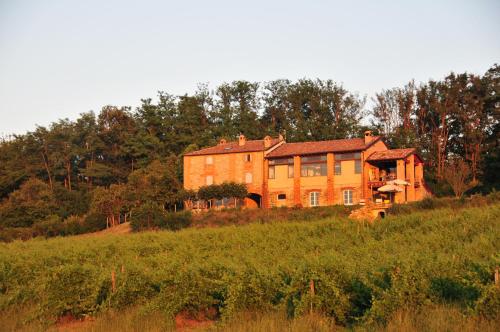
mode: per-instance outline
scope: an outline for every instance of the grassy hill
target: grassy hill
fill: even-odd
[[[235,331],[243,313],[277,313],[269,319],[286,324],[299,323],[311,315],[319,315],[315,322],[327,321],[325,329],[330,325],[359,328],[391,325],[396,314],[407,311],[418,312],[419,308],[452,308],[455,315],[483,322],[490,327],[498,318],[500,307],[500,286],[494,286],[494,270],[500,263],[500,201],[487,206],[458,209],[440,208],[391,216],[373,225],[360,224],[341,217],[330,217],[325,219],[183,230],[178,232],[149,232],[137,234],[37,239],[0,245],[0,308],[4,314],[0,324],[17,328],[25,324],[50,324],[56,320],[133,312],[143,318],[153,314],[161,318],[153,321],[168,324],[176,319],[218,320],[216,327],[233,326]],[[128,320],[121,315],[121,322]]]

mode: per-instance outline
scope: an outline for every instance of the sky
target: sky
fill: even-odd
[[[332,79],[351,91],[370,98],[383,89],[401,86],[413,78],[418,82],[442,78],[451,71],[482,74],[495,63],[500,63],[500,0],[340,1],[280,1],[267,0],[233,1],[175,1],[37,0],[0,0],[0,136],[14,133],[21,134],[63,118],[76,119],[80,113],[92,110],[98,112],[105,105],[138,107],[142,98],[156,98],[158,90],[178,95],[195,92],[198,83],[208,83],[212,89],[224,81],[243,80],[262,82],[283,78],[294,80],[302,78]]]

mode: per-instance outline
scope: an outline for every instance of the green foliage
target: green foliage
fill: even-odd
[[[240,133],[251,139],[261,139],[266,135],[283,134],[288,142],[325,140],[341,138],[360,137],[365,129],[384,137],[390,148],[416,147],[424,159],[426,183],[437,197],[453,195],[452,187],[444,180],[446,166],[449,160],[457,157],[469,166],[475,188],[464,194],[485,193],[499,189],[498,108],[500,97],[500,66],[495,64],[483,75],[451,73],[442,79],[418,84],[412,81],[404,86],[382,91],[375,96],[371,115],[375,122],[368,126],[363,124],[365,99],[331,80],[301,79],[295,82],[284,79],[261,83],[238,80],[221,84],[213,89],[202,83],[194,93],[177,96],[160,91],[156,102],[146,97],[137,109],[105,105],[97,115],[91,112],[81,114],[75,121],[61,120],[27,133],[0,140],[0,201],[0,225],[8,238],[18,235],[24,238],[40,233],[31,227],[53,215],[65,219],[72,215],[79,216],[97,212],[104,215],[110,225],[116,225],[135,208],[151,201],[172,212],[182,207],[182,202],[194,198],[194,193],[182,191],[182,154],[215,144],[221,139],[235,140]],[[219,199],[225,197],[243,198],[243,188],[229,187],[201,188],[201,199]]]
[[[190,226],[192,218],[190,211],[174,212],[167,212],[159,206],[154,204],[144,204],[132,211],[131,227],[135,231],[140,231],[156,229],[177,230]]]
[[[412,213],[423,210],[429,210],[441,208],[448,208],[457,210],[465,208],[474,207],[486,206],[494,203],[500,201],[500,196],[498,192],[493,191],[492,193],[485,195],[478,194],[467,198],[463,197],[459,199],[456,199],[448,197],[441,198],[431,197],[427,197],[420,201],[411,202],[402,204],[394,204],[386,211],[390,214],[405,214]]]
[[[301,317],[312,312],[329,317],[337,324],[384,324],[402,310],[417,310],[438,304],[452,305],[469,314],[493,318],[500,314],[498,288],[493,283],[493,270],[499,265],[500,207],[498,200],[488,205],[458,209],[448,208],[425,209],[397,216],[391,215],[374,225],[362,225],[335,214],[327,219],[292,222],[256,223],[240,227],[188,229],[177,232],[147,232],[120,237],[115,236],[88,238],[61,238],[4,244],[0,246],[0,308],[12,308],[27,303],[39,303],[39,316],[53,318],[69,314],[77,317],[142,304],[171,318],[181,312],[199,313],[210,312],[225,321],[246,310],[286,311],[290,317]],[[115,291],[112,290],[111,274],[115,271]],[[299,210],[304,215],[317,209]],[[160,222],[168,219],[164,214]]]
[[[245,198],[248,194],[247,188],[245,184],[236,183],[232,182],[226,182],[219,185],[215,184],[200,187],[197,194],[198,198],[202,200],[210,200],[215,199],[219,200],[225,198],[234,198],[241,199]]]
[[[88,263],[81,265],[63,265],[54,269],[52,274],[48,278],[46,282],[44,291],[45,297],[43,304],[42,311],[47,311],[47,314],[58,317],[70,314],[75,317],[80,317],[95,313],[109,291],[109,284],[101,278],[97,269],[92,265]]]

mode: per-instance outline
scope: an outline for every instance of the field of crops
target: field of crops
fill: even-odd
[[[15,312],[16,308],[30,308],[30,319],[52,322],[63,316],[80,317],[141,307],[141,312],[173,318],[180,313],[228,322],[242,312],[280,312],[289,317],[299,317],[316,313],[329,318],[337,325],[383,324],[398,310],[433,305],[452,305],[466,315],[493,320],[498,319],[500,310],[500,287],[494,284],[494,268],[500,265],[500,202],[483,207],[460,209],[441,208],[389,217],[373,225],[364,225],[339,217],[315,220],[183,230],[178,232],[157,232],[99,237],[40,239],[0,245],[0,311]]]

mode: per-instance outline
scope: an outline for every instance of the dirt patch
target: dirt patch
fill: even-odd
[[[92,233],[89,233],[78,235],[80,237],[86,237],[103,236],[111,234],[122,235],[131,233],[132,231],[131,227],[130,222],[126,222],[116,226],[100,231]]]

